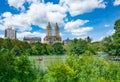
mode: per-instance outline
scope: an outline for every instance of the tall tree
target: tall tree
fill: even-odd
[[[116,21],[114,26],[115,32],[113,36],[114,43],[116,51],[116,55],[120,55],[120,19]]]
[[[61,43],[56,43],[53,45],[54,51],[54,53],[57,55],[63,55],[65,53],[65,49],[63,48],[63,44]]]
[[[102,51],[109,54],[110,55],[115,55],[115,48],[113,40],[113,37],[111,36],[110,36],[103,38],[103,40],[101,42],[103,46],[102,49]]]
[[[79,55],[84,53],[87,49],[88,48],[87,43],[88,45],[87,41],[80,39],[75,39],[71,42],[70,47],[70,54],[75,54]]]

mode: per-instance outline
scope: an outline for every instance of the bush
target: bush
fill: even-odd
[[[25,56],[25,54],[18,57],[14,55],[7,50],[4,50],[0,52],[0,63],[1,61],[0,66],[0,81],[3,82],[9,82],[7,81],[12,82],[35,82],[35,80],[37,79],[37,75],[40,73],[35,72],[37,71],[33,69],[32,65],[29,60],[27,56],[26,54]]]
[[[112,81],[118,81],[116,80],[120,81],[120,67],[119,69],[120,63],[105,61],[105,60],[100,58],[96,56],[90,56],[92,55],[88,56],[86,55],[82,56],[78,56],[74,55],[70,57],[66,60],[66,62],[54,65],[53,65],[48,68],[49,70],[48,74],[46,74],[44,78],[46,79],[44,80],[52,80],[52,82],[103,82],[107,81],[105,82]]]

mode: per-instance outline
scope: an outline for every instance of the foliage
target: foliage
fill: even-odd
[[[42,44],[38,42],[36,44],[35,42],[34,54],[37,55],[42,55]]]
[[[115,55],[115,47],[113,42],[113,38],[114,37],[111,36],[103,38],[102,42],[101,42],[103,46],[102,51],[110,55]]]
[[[13,46],[11,40],[10,39],[6,39],[3,43],[3,48],[6,49],[11,50]]]
[[[60,55],[61,53],[61,55],[65,53],[65,49],[63,48],[63,44],[61,43],[56,43],[53,45],[54,51],[54,52],[56,55]]]
[[[3,82],[9,82],[7,81],[12,82],[35,82],[36,78],[37,80],[37,75],[41,76],[40,75],[40,73],[38,73],[38,71],[34,69],[33,70],[32,64],[31,64],[29,59],[28,58],[26,54],[25,56],[25,54],[18,57],[13,54],[14,53],[9,52],[9,50],[2,50],[4,51],[0,51],[0,63],[1,61],[0,66],[0,81]]]
[[[102,82],[119,81],[120,79],[120,67],[119,69],[120,63],[110,62],[108,60],[108,62],[103,59],[99,58],[96,56],[89,55],[88,57],[88,55],[80,56],[76,55],[72,55],[71,57],[66,60],[66,62],[61,63],[53,65],[48,68],[49,70],[48,75],[47,73],[44,77],[45,81],[56,82]]]
[[[114,26],[115,32],[113,36],[113,39],[115,47],[116,53],[114,54],[119,55],[120,55],[120,19],[116,21]]]
[[[56,54],[56,55],[60,54],[64,54],[65,53],[65,49],[63,48],[63,44],[59,43],[55,43],[54,45],[46,44],[38,42],[36,43],[29,43],[17,40],[5,39],[0,38],[0,51],[3,49],[7,49],[8,50],[12,53],[18,56],[20,56],[22,54],[26,53],[30,55],[51,55]]]
[[[81,39],[75,39],[71,42],[70,47],[70,54],[75,54],[80,55],[86,52],[86,51],[90,51],[91,53],[96,54],[96,50],[95,50],[94,46],[91,46],[93,45],[89,42],[85,40]]]
[[[113,36],[109,36],[104,38],[103,39],[101,42],[102,45],[101,50],[106,53],[110,55],[116,55],[114,56],[119,55],[120,55],[120,20],[117,20],[115,23],[114,27],[115,33],[114,32]]]

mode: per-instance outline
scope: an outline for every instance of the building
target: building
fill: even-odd
[[[10,39],[16,39],[16,30],[12,29],[12,27],[8,27],[10,28],[5,29],[5,39],[9,38]]]
[[[44,39],[44,43],[51,44],[57,43],[61,43],[62,41],[62,39],[60,35],[60,32],[57,22],[54,28],[54,35],[52,35],[52,28],[50,22],[49,22],[46,29],[46,35]]]
[[[32,43],[41,42],[41,38],[39,37],[25,37],[24,36],[23,41],[30,43]]]
[[[71,41],[68,37],[67,39],[63,41],[64,46],[65,45],[69,45],[70,44],[72,40]]]

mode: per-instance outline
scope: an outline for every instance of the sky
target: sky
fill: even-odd
[[[23,37],[29,36],[36,37],[41,37],[42,39],[45,37],[46,33],[46,27],[49,21],[51,24],[54,36],[54,28],[56,21],[58,24],[60,29],[60,33],[62,38],[62,40],[64,40],[68,38],[70,39],[79,38],[86,38],[87,36],[91,37],[93,41],[99,41],[103,39],[104,37],[112,35],[115,31],[114,30],[114,24],[116,20],[120,19],[120,0],[0,0],[0,37],[4,38],[4,30],[9,27],[11,27],[17,31],[17,37],[19,40],[23,40]]]

